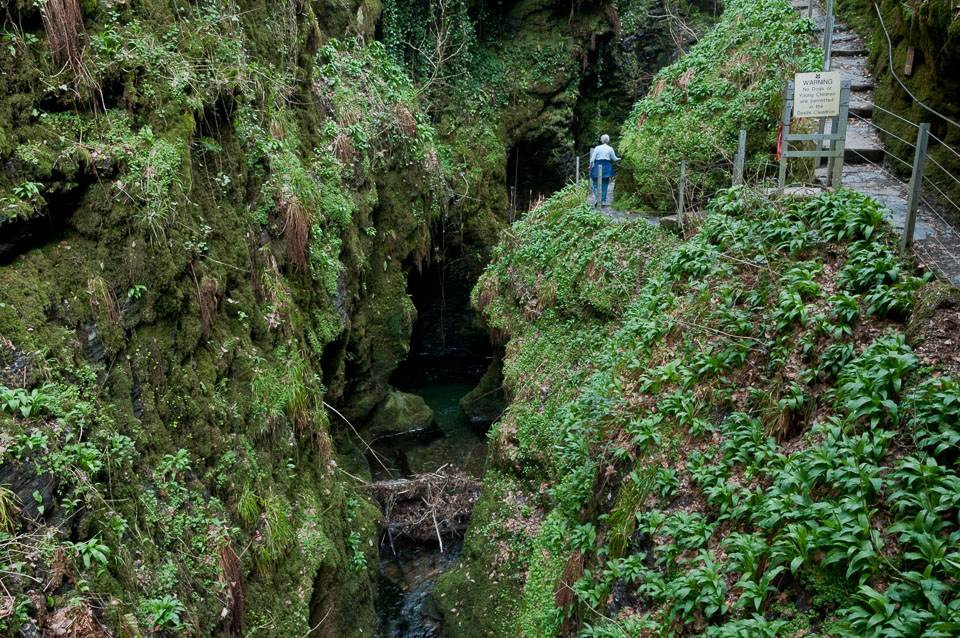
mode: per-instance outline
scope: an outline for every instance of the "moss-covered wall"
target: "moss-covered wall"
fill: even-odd
[[[739,131],[746,128],[748,160],[754,166],[769,160],[769,150],[775,147],[778,115],[782,101],[784,81],[792,73],[816,68],[818,50],[810,44],[813,25],[785,3],[770,0],[761,2],[726,2],[722,19],[687,54],[655,75],[652,90],[635,104],[621,131],[622,170],[618,176],[618,206],[648,209],[652,212],[675,211],[679,197],[681,161],[686,161],[685,194],[687,206],[703,206],[710,193],[729,184],[732,157],[736,154]]]
[[[364,416],[383,394],[385,379],[406,353],[414,312],[405,292],[407,271],[426,258],[442,192],[432,128],[407,77],[377,45],[360,46],[345,39],[371,38],[379,8],[370,3],[169,2],[10,3],[0,75],[0,235],[17,238],[4,246],[0,271],[0,425],[0,527],[4,580],[17,612],[0,618],[0,633],[49,628],[64,618],[126,636],[189,629],[197,634],[352,636],[373,634],[373,584],[377,561],[377,511],[353,492],[339,466],[350,466],[351,430],[323,406],[338,403],[351,418]],[[55,59],[60,31],[82,31],[82,46]]]
[[[921,106],[918,101],[955,122],[960,123],[960,74],[957,70],[960,59],[960,16],[954,3],[947,0],[935,0],[917,3],[882,1],[879,6],[883,19],[882,26],[873,3],[860,0],[837,0],[837,14],[859,31],[867,43],[870,54],[870,66],[876,80],[875,100],[878,107],[871,118],[877,125],[892,135],[881,132],[887,150],[912,165],[917,131],[916,127],[898,118],[905,118],[911,122],[931,124],[931,133],[956,152],[960,147],[960,126],[953,125]],[[930,156],[955,178],[960,174],[960,158],[938,141],[931,140],[928,151]],[[960,186],[939,168],[928,163],[925,175],[954,202],[960,202]],[[897,161],[890,161],[890,168],[908,179],[910,169]],[[914,49],[913,70],[908,76],[905,68],[909,49]],[[903,82],[916,99],[911,98],[897,79]],[[929,196],[936,196],[936,189],[928,188]],[[946,209],[952,213],[954,207],[947,205]]]

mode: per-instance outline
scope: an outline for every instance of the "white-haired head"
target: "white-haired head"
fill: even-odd
[[[609,143],[610,139],[609,135],[605,134],[603,134],[600,138],[601,143],[605,144]]]

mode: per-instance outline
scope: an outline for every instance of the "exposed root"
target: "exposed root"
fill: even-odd
[[[665,86],[665,79],[660,79],[650,93],[647,99],[652,100],[656,99],[663,91]],[[641,114],[637,121],[637,130],[641,129],[647,118],[646,114]]]
[[[378,500],[384,514],[386,527],[392,539],[400,535],[416,542],[438,541],[442,548],[443,538],[454,539],[462,537],[472,516],[472,511],[480,492],[480,482],[464,474],[439,468],[436,472],[418,475],[409,479],[391,480],[367,484],[359,487]]]
[[[201,323],[204,335],[209,337],[209,330],[216,316],[218,305],[218,300],[219,288],[218,283],[215,279],[205,275],[198,286],[198,299],[200,307]]]
[[[425,267],[429,266],[432,261],[432,253],[431,249],[432,245],[430,232],[427,224],[420,224],[418,230],[418,242],[414,254],[414,262],[417,268],[418,272],[422,273]]]
[[[283,231],[287,246],[288,252],[297,272],[304,273],[308,271],[308,256],[309,226],[306,210],[298,199],[294,197],[280,203],[281,212],[285,219]]]
[[[578,601],[572,586],[584,576],[583,557],[581,552],[578,548],[571,555],[568,560],[555,593],[555,601],[558,609],[565,609],[569,608]],[[569,616],[562,626],[561,635],[566,636],[572,635],[577,625],[577,617]]]
[[[62,638],[107,638],[113,635],[96,619],[88,604],[82,603],[78,605],[66,606],[58,610],[49,620],[49,624],[44,632],[43,636]]]
[[[50,44],[53,59],[56,65],[70,68],[78,86],[82,85],[96,89],[95,79],[83,60],[84,46],[79,39],[82,33],[84,42],[88,40],[83,22],[82,9],[78,0],[44,0],[40,5],[42,19]]]
[[[414,117],[409,110],[401,102],[396,108],[397,121],[407,136],[411,138],[415,137],[418,133],[418,129],[416,121]]]
[[[615,7],[611,4],[607,4],[604,8],[604,12],[613,29],[614,37],[617,38],[620,36],[622,26]]]
[[[245,600],[243,575],[240,561],[229,540],[220,550],[219,566],[227,582],[228,587],[227,591],[228,595],[227,604],[230,615],[230,622],[225,627],[226,635],[243,636],[243,621]]]
[[[108,320],[118,326],[121,326],[121,315],[118,301],[110,286],[102,276],[95,275],[88,280],[87,292],[90,297],[91,308],[96,315],[98,309],[103,312]]]
[[[333,143],[334,149],[344,166],[352,166],[353,164],[355,152],[349,136],[345,133],[341,132],[335,136]]]

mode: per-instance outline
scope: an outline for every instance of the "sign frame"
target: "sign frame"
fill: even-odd
[[[840,87],[840,104],[839,113],[831,118],[830,133],[793,133],[791,129],[793,121],[795,84],[793,80],[787,80],[781,121],[782,131],[782,148],[778,184],[778,190],[782,193],[785,187],[788,158],[828,158],[827,185],[840,187],[842,179],[842,169],[845,150],[846,130],[849,111],[851,80],[842,80]],[[816,143],[816,150],[790,150],[790,142],[811,141]],[[827,147],[823,148],[826,141]]]
[[[824,71],[818,72],[796,74],[794,80],[794,118],[806,118],[837,117],[840,112],[840,98],[842,91],[842,74],[838,71]]]

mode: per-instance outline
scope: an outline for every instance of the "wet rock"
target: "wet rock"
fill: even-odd
[[[144,413],[143,405],[141,400],[142,390],[142,384],[138,375],[134,374],[132,376],[132,383],[130,392],[131,402],[133,409],[134,415],[137,419],[141,419]]]
[[[33,379],[33,361],[29,355],[16,347],[0,334],[0,384],[10,387],[28,387]]]
[[[32,620],[28,619],[21,626],[18,632],[18,636],[21,638],[35,638],[39,635],[37,627]]]
[[[105,347],[98,341],[99,334],[96,328],[96,324],[92,322],[86,322],[83,327],[86,332],[87,344],[87,355],[90,361],[95,364],[99,364],[105,362]]]
[[[705,213],[701,211],[691,211],[684,214],[683,220],[677,215],[668,215],[659,218],[659,225],[664,228],[678,235],[682,235],[684,228],[692,224],[696,223],[704,218]]]
[[[506,393],[503,387],[502,359],[499,355],[495,355],[486,372],[476,387],[461,399],[459,405],[472,424],[485,427],[497,419],[506,407]]]
[[[21,463],[7,463],[0,466],[0,485],[3,485],[14,494],[21,519],[37,521],[41,520],[50,521],[52,515],[55,519],[58,510],[53,494],[59,483],[52,475],[40,476],[29,458]],[[42,514],[39,509],[41,505],[45,508]]]
[[[411,434],[427,430],[434,424],[434,415],[433,411],[420,396],[399,391],[389,387],[386,397],[375,409],[370,419],[364,428],[364,437],[369,441],[379,438],[404,434]]]
[[[140,304],[136,303],[129,295],[124,301],[120,309],[124,327],[128,329],[132,329],[141,323],[143,314]]]

